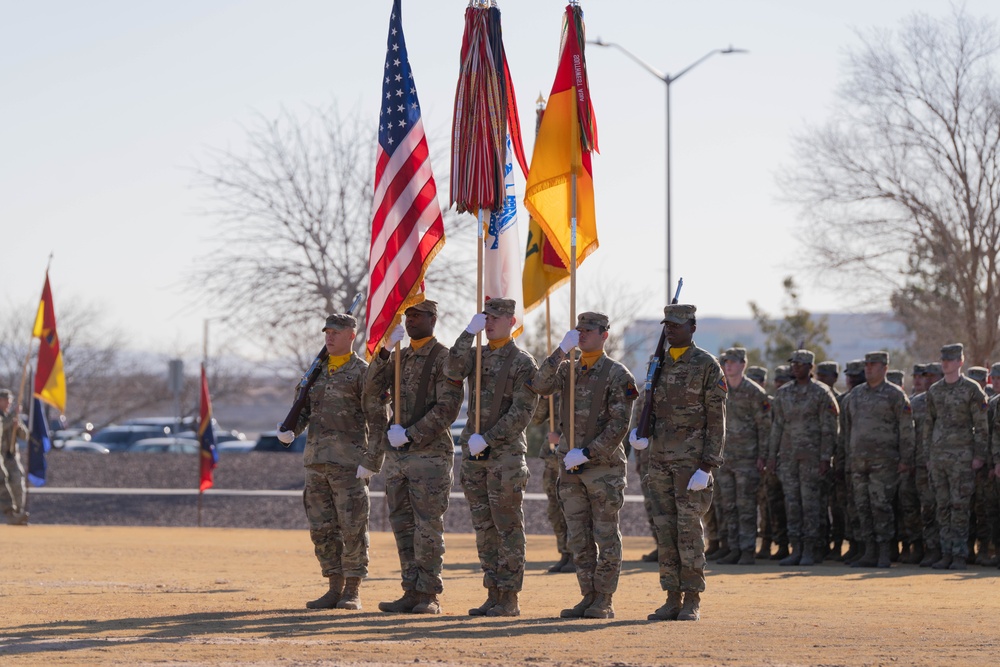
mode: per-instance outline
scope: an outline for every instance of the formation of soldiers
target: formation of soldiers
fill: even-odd
[[[775,373],[773,394],[766,394],[767,369],[746,366],[746,351],[735,347],[720,355],[728,382],[726,463],[720,474],[720,494],[708,516],[710,540],[708,558],[722,564],[752,565],[756,559],[775,559],[782,565],[808,566],[826,559],[840,560],[853,567],[890,567],[894,561],[939,569],[963,570],[969,565],[996,566],[1000,560],[1000,418],[992,385],[1000,385],[1000,363],[962,371],[964,357],[962,344],[942,346],[940,362],[915,364],[912,375],[913,394],[903,392],[903,373],[889,370],[889,353],[876,351],[846,365],[847,392],[834,391],[840,369],[834,361],[816,364],[813,353],[799,349]],[[752,553],[759,535],[761,548]],[[755,461],[759,477],[752,470]]]

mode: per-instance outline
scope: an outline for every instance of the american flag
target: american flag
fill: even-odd
[[[382,92],[378,139],[379,145],[375,175],[367,311],[367,354],[370,359],[399,320],[399,313],[409,306],[423,300],[423,277],[430,262],[444,244],[444,225],[431,168],[427,143],[421,119],[419,103],[402,33],[400,0],[394,0],[389,26]]]

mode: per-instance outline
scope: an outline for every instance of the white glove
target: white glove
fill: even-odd
[[[473,316],[465,330],[468,334],[476,335],[484,330],[486,323],[486,315],[483,313],[478,313]]]
[[[398,343],[402,341],[405,336],[405,330],[404,326],[400,324],[391,331],[388,340],[388,347],[394,347]]]
[[[687,490],[692,491],[699,491],[707,488],[708,484],[711,479],[711,474],[702,470],[699,468],[694,473],[690,479]]]
[[[559,346],[562,351],[566,354],[569,354],[574,348],[578,347],[580,334],[578,330],[572,329],[567,332]]]
[[[279,441],[283,444],[288,445],[292,443],[296,437],[294,431],[282,431],[282,424],[279,423],[276,428],[277,432],[277,437]]]
[[[376,474],[375,472],[370,470],[366,468],[362,465],[359,465],[357,469],[356,478],[358,479],[367,480]]]
[[[400,425],[394,424],[387,431],[388,438],[391,446],[395,448],[400,448],[407,444],[409,440],[404,428]]]
[[[572,448],[566,455],[564,459],[565,469],[570,470],[583,464],[590,460],[583,452],[580,448]]]
[[[469,437],[468,444],[470,453],[474,456],[478,456],[489,446],[481,434],[475,433]]]
[[[648,438],[641,438],[637,436],[637,429],[632,429],[629,434],[629,443],[634,450],[643,450],[647,448],[649,444]]]

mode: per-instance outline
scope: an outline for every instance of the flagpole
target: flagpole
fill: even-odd
[[[35,403],[33,393],[29,408],[28,433],[28,447],[27,451],[28,457],[28,471],[30,474],[30,462],[31,444],[33,433],[30,431],[33,424]],[[24,493],[23,505],[19,510],[24,514],[28,512],[29,496],[31,484],[23,481]],[[16,446],[16,439],[17,427],[15,424],[14,433],[14,439],[12,443],[14,450],[15,457],[19,455]],[[20,411],[19,406],[15,406],[16,425],[20,423]],[[26,367],[24,375],[26,378],[30,372]],[[42,447],[43,443],[39,442],[38,446]],[[13,490],[10,491],[13,499]]]
[[[199,442],[198,471],[198,484],[199,492],[197,498],[197,526],[202,528],[203,498],[204,491],[201,488],[201,473],[202,459],[203,455],[201,442]],[[202,377],[206,377],[208,353],[208,343],[209,319],[205,318],[203,325],[203,359],[201,367]],[[199,396],[201,396],[201,385],[199,382]],[[207,428],[212,428],[211,420]]]
[[[483,308],[483,295],[484,233],[483,229],[484,219],[484,209],[480,207],[478,216],[477,269],[477,290],[476,313],[481,312]],[[475,418],[475,433],[480,434],[481,416],[481,399],[482,361],[482,331],[476,334],[476,367],[475,390],[476,403]]]
[[[576,280],[577,246],[577,179],[576,166],[574,165],[571,178],[571,239],[570,272],[570,328],[576,328]],[[575,433],[575,348],[570,351],[569,386],[569,449],[576,448]]]
[[[552,354],[552,340],[551,325],[550,302],[549,296],[547,294],[545,298],[546,316],[546,336],[547,340],[546,351],[546,358]],[[555,432],[554,398],[554,394],[551,394],[547,397],[549,410],[549,433]]]
[[[401,425],[400,390],[401,366],[400,353],[401,355],[401,346],[398,341],[395,345],[394,377],[395,376],[393,403],[394,409],[394,424]]]

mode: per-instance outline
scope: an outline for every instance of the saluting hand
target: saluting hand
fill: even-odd
[[[578,347],[580,334],[578,330],[572,329],[567,332],[564,337],[559,346],[563,353],[568,355],[574,348]]]
[[[483,313],[478,313],[473,316],[465,330],[469,334],[475,335],[481,332],[485,329],[486,321],[486,315]]]

